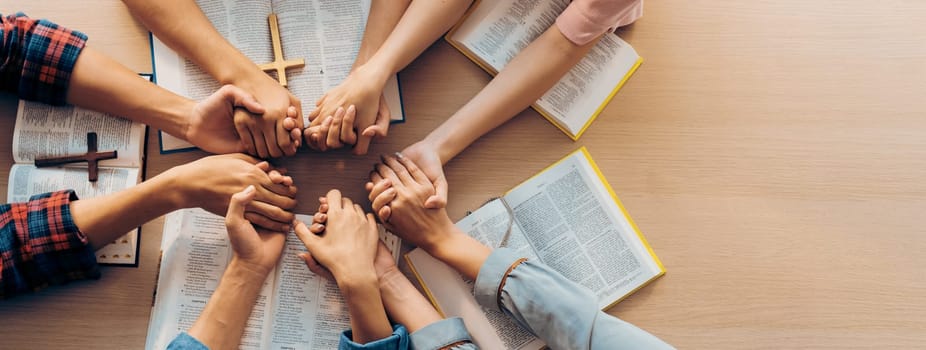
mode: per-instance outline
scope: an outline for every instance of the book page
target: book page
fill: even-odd
[[[7,203],[27,202],[32,195],[68,189],[73,189],[79,198],[88,198],[97,197],[117,192],[136,185],[140,179],[140,171],[136,168],[98,168],[98,182],[89,182],[86,168],[57,167],[53,168],[37,168],[33,165],[17,164],[11,168],[9,182]],[[137,263],[138,229],[135,229],[96,251],[97,263],[112,264],[133,264]]]
[[[492,248],[500,247],[507,233],[507,241],[505,247],[512,249],[522,256],[530,258],[537,258],[536,254],[531,247],[519,226],[507,209],[501,199],[494,199],[468,215],[456,223],[456,226],[478,241]],[[508,234],[509,222],[511,230]]]
[[[178,225],[168,223],[180,221],[179,232],[165,232],[155,301],[151,311],[146,349],[164,349],[181,332],[188,330],[197,319],[217,287],[224,272],[233,255],[228,239],[223,217],[209,213],[201,209],[192,209],[172,212],[165,223],[165,231],[178,229]],[[270,300],[274,281],[271,274],[265,282],[255,305],[248,320],[246,329],[241,341],[240,349],[261,349],[269,329]],[[180,219],[169,217],[178,215]]]
[[[126,119],[70,105],[64,106],[53,106],[30,101],[20,100],[18,107],[13,139],[13,152],[15,163],[32,163],[35,157],[44,158],[59,157],[84,154],[88,151],[87,132],[97,132],[98,151],[117,151],[118,158],[100,161],[100,165],[110,167],[129,167],[138,168],[142,166],[142,161],[145,132],[145,125]],[[75,163],[67,166],[86,168],[86,163]]]
[[[475,343],[482,349],[539,349],[545,344],[522,328],[501,312],[485,309],[477,303],[473,294],[473,281],[465,281],[455,270],[429,255],[419,247],[406,255],[408,261],[422,284],[433,298],[432,302],[437,304],[441,313],[446,317],[461,317]]]
[[[343,301],[337,284],[311,272],[298,255],[307,251],[303,244],[294,233],[290,232],[287,238],[286,246],[276,273],[277,286],[274,296],[272,331],[269,343],[265,348],[274,349],[334,349],[338,347],[341,332],[350,328],[349,315],[346,303]],[[311,223],[312,217],[307,215],[297,215],[298,220]]]
[[[514,211],[515,216],[528,240],[543,262],[570,279],[594,291],[599,298],[602,308],[630,293],[662,272],[656,261],[649,253],[637,233],[597,174],[583,151],[577,151],[545,171],[510,191],[505,198]]]
[[[605,34],[598,44],[555,85],[536,102],[537,107],[572,135],[578,134],[589,121],[610,98],[613,92],[633,69],[639,57],[631,46],[613,34]],[[570,0],[538,1],[484,0],[477,4],[477,8],[457,29],[449,39],[463,46],[480,60],[493,73],[500,72],[509,61],[554,24],[556,19],[569,4]]]

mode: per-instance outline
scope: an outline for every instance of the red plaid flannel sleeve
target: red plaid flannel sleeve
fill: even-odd
[[[86,236],[79,231],[72,219],[69,203],[77,198],[72,190],[41,194],[33,196],[29,202],[0,205],[0,298],[6,298],[22,293],[37,290],[49,285],[64,284],[71,280],[91,278],[99,278],[100,274],[93,248],[89,246]]]
[[[0,89],[17,94],[21,99],[33,100],[56,105],[62,105],[66,103],[67,89],[71,75],[78,57],[86,42],[87,36],[80,32],[61,27],[47,20],[30,18],[21,13],[5,17],[0,14]]]

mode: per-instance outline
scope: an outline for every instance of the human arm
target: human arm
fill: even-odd
[[[399,270],[392,255],[384,244],[380,241],[374,263],[383,304],[391,321],[404,326],[408,331],[400,336],[409,339],[413,349],[477,349],[461,319],[457,318],[444,319],[431,304]],[[328,205],[326,197],[321,197],[318,212],[314,215],[312,224],[308,229],[315,234],[322,234],[326,226]],[[318,274],[330,277],[330,273],[309,256],[304,258],[309,269]]]
[[[310,252],[302,257],[308,262],[313,259],[323,266],[335,280],[348,306],[350,318],[352,341],[361,344],[377,341],[389,337],[393,331],[386,316],[379,291],[374,264],[378,241],[378,233],[375,220],[371,214],[365,214],[360,206],[346,198],[342,198],[339,190],[330,190],[326,196],[329,207],[327,213],[327,222],[322,235],[315,235],[303,222],[297,222],[295,226],[296,234]]]
[[[384,163],[377,166],[376,174],[378,182],[389,181],[391,186],[371,194],[374,198],[374,209],[381,209],[386,202],[391,202],[392,211],[388,221],[394,233],[426,250],[432,256],[458,271],[465,277],[476,281],[474,293],[481,306],[502,311],[517,321],[520,325],[545,341],[552,348],[593,349],[597,348],[634,349],[670,349],[671,347],[645,331],[600,311],[596,296],[591,291],[567,278],[540,262],[526,259],[507,249],[492,250],[454,226],[443,209],[428,209],[421,205],[421,199],[430,194],[427,180],[408,158],[385,157]]]
[[[192,0],[168,0],[164,1],[124,0],[130,11],[138,19],[162,41],[182,56],[191,60],[222,84],[234,85],[253,95],[265,109],[264,114],[235,113],[235,123],[243,139],[247,140],[249,135],[252,142],[246,144],[248,153],[264,158],[295,154],[297,140],[301,140],[302,115],[300,101],[261,70],[243,54],[234,47],[214,28],[209,20]],[[285,128],[290,105],[296,109],[287,123],[295,123],[295,127]]]
[[[211,349],[236,349],[244,332],[248,318],[265,280],[280,258],[285,241],[285,233],[258,232],[244,216],[246,207],[257,195],[257,189],[252,185],[241,192],[234,194],[231,199],[226,216],[226,227],[234,255],[222,277],[218,286],[197,320],[187,332],[196,342],[192,342],[181,335],[167,348],[184,348],[179,343],[199,343]]]
[[[472,0],[452,0],[448,1],[415,1],[384,5],[373,1],[370,16],[359,56],[349,76],[337,87],[328,92],[317,104],[318,108],[313,113],[312,128],[305,131],[306,143],[318,147],[336,148],[342,146],[341,141],[352,141],[350,137],[345,139],[325,138],[323,133],[316,130],[326,116],[333,115],[337,108],[356,105],[358,115],[350,128],[346,125],[340,129],[357,129],[360,135],[354,150],[356,154],[365,154],[371,139],[375,136],[386,136],[389,120],[388,110],[381,96],[387,80],[406,66],[453,25],[460,18]],[[327,139],[328,146],[319,145]],[[379,32],[371,31],[376,26]],[[399,12],[404,9],[404,14]]]

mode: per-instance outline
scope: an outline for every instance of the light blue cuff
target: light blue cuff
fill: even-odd
[[[393,325],[393,333],[388,337],[363,344],[360,344],[352,341],[352,330],[347,330],[341,333],[341,335],[338,349],[341,350],[362,349],[367,350],[387,350],[398,349],[400,350],[409,349],[409,336],[405,327],[397,324],[398,325]]]
[[[436,322],[414,332],[410,336],[412,348],[417,350],[422,349],[440,349],[449,345],[463,341],[472,342],[472,339],[464,324],[462,319],[458,317],[453,317]]]
[[[507,248],[498,248],[493,251],[481,267],[476,279],[474,289],[474,296],[478,303],[484,307],[499,311],[498,304],[498,298],[499,288],[506,275],[506,273],[513,263],[521,258],[514,251]]]
[[[167,347],[168,350],[193,349],[191,350],[208,350],[208,347],[202,343],[185,332],[182,332],[175,338],[171,342]]]

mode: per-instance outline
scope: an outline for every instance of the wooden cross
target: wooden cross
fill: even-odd
[[[97,152],[97,135],[94,131],[87,133],[87,154],[76,156],[70,156],[55,158],[35,159],[35,167],[41,167],[57,166],[72,163],[87,162],[89,182],[96,182],[98,178],[98,162],[104,160],[117,158],[117,151]]]
[[[287,87],[287,81],[285,71],[288,68],[294,68],[303,67],[305,63],[304,59],[285,60],[283,55],[277,17],[275,14],[270,14],[268,18],[271,36],[274,58],[273,62],[257,65],[263,71],[271,71],[276,70],[279,82],[282,86]]]

